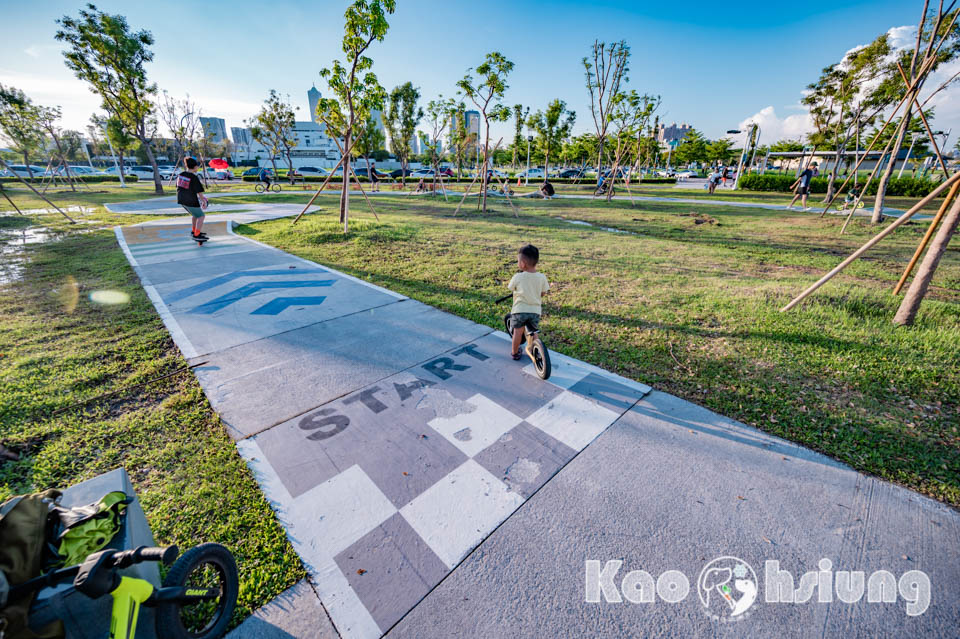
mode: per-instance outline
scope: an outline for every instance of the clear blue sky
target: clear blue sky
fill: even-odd
[[[516,64],[505,102],[541,108],[552,98],[561,97],[578,113],[577,131],[592,129],[581,63],[594,39],[627,40],[632,49],[630,87],[664,96],[660,119],[686,121],[713,138],[769,106],[780,120],[799,112],[797,105],[802,89],[817,77],[822,67],[838,61],[847,50],[893,27],[916,24],[921,6],[920,0],[836,0],[829,2],[731,2],[555,1],[550,3],[491,0],[481,3],[400,0],[385,42],[371,47],[375,73],[387,89],[411,79],[426,98],[454,95],[456,82],[490,50],[499,50]],[[151,30],[157,42],[150,77],[178,98],[189,92],[208,115],[225,116],[228,126],[240,126],[272,87],[289,96],[301,107],[299,119],[308,119],[305,91],[315,82],[323,93],[326,88],[316,72],[341,54],[343,0],[247,2],[109,1],[96,3],[101,9],[126,15],[132,26]],[[21,87],[41,103],[63,105],[65,126],[83,127],[98,101],[66,70],[53,35],[57,16],[76,13],[83,3],[48,0],[34,4],[1,0],[3,55],[0,59],[0,82]],[[938,127],[947,128],[954,116],[938,112]],[[506,134],[508,126],[499,127],[494,135]]]

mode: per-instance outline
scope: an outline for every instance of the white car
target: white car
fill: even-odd
[[[154,176],[153,175],[152,166],[149,171],[143,170],[143,167],[128,166],[123,168],[123,175],[128,176],[132,175],[137,177],[140,180],[152,180]],[[110,167],[103,173],[110,175],[118,175],[119,171],[117,167]]]
[[[34,165],[29,165],[30,171],[28,171],[27,166],[17,164],[15,165],[8,165],[10,171],[17,176],[26,178],[31,176],[30,175],[31,170],[33,177],[42,177],[45,173],[45,168]]]
[[[688,169],[686,170],[677,171],[674,176],[681,179],[687,179],[691,178],[698,177],[698,172]]]
[[[229,180],[233,179],[233,174],[229,170],[208,168],[204,171],[208,180]]]
[[[69,170],[72,175],[75,175],[80,177],[92,175],[99,175],[103,174],[103,171],[92,168],[88,166],[80,165],[69,165]],[[65,176],[66,172],[62,166],[55,171],[56,176]]]
[[[516,174],[516,177],[520,178],[524,177],[535,178],[544,178],[544,170],[541,168],[530,168],[532,169],[522,171]]]

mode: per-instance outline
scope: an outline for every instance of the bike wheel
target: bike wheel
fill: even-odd
[[[272,185],[271,190],[274,192],[279,192],[281,191],[281,187],[279,183]]]
[[[533,343],[531,350],[533,357],[533,361],[537,374],[542,380],[546,380],[550,377],[551,371],[551,364],[548,350],[540,339],[536,338]]]
[[[255,187],[255,191],[258,193],[263,193],[265,189],[265,187],[261,184],[256,184]]]
[[[864,208],[865,206],[865,202],[861,201],[858,204],[857,208],[860,209]]]
[[[156,617],[157,636],[173,639],[216,639],[223,636],[234,612],[239,589],[238,571],[234,558],[227,548],[217,543],[204,543],[186,552],[173,566],[163,582],[164,587],[204,588],[219,589],[220,595],[216,600],[185,604],[173,602],[158,606]]]

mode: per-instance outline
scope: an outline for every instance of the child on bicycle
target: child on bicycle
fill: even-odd
[[[845,197],[844,204],[844,208],[851,207],[856,201],[859,197],[860,193],[860,186],[852,186],[847,193]]]
[[[517,265],[520,272],[515,274],[508,283],[507,288],[513,292],[513,302],[510,325],[513,340],[510,354],[515,361],[521,359],[520,345],[524,337],[524,326],[529,324],[533,330],[538,330],[541,313],[541,296],[549,290],[549,284],[547,278],[536,270],[539,259],[539,251],[535,246],[528,244],[520,248],[518,252]]]

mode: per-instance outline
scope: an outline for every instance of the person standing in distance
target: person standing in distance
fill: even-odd
[[[818,166],[817,162],[813,162],[803,171],[791,187],[791,190],[796,189],[796,194],[786,209],[791,210],[798,198],[801,198],[801,206],[804,211],[808,211],[807,201],[811,180],[814,176],[814,171]]]
[[[205,215],[204,211],[208,205],[208,200],[203,194],[204,188],[196,173],[198,163],[195,158],[186,158],[185,163],[187,170],[180,173],[177,180],[177,202],[192,215],[192,223],[191,234],[194,239],[208,239],[207,235],[201,232]]]

